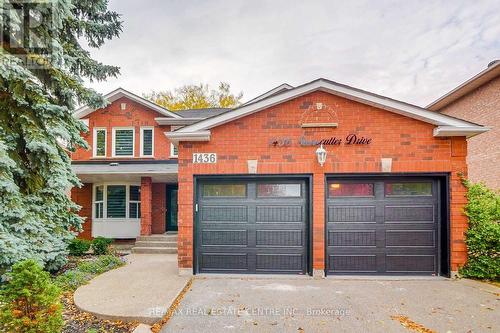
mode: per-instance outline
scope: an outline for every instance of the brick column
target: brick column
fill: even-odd
[[[151,177],[141,177],[141,235],[152,235],[152,181]]]
[[[325,199],[324,195],[325,187],[324,180],[325,182],[325,175],[323,170],[319,165],[315,165],[315,171],[313,175],[313,197],[311,201],[312,202],[313,218],[312,234],[313,242],[312,246],[313,276],[316,277],[324,277],[325,261],[325,216]]]

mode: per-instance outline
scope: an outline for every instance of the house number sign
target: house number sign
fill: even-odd
[[[192,162],[195,164],[212,164],[217,162],[217,154],[215,153],[193,153],[193,158]]]

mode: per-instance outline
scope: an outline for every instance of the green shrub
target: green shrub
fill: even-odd
[[[85,284],[95,276],[123,265],[124,263],[119,257],[112,255],[104,255],[90,260],[86,260],[79,263],[76,268],[67,271],[56,277],[55,282],[60,288],[66,291],[72,291]]]
[[[68,246],[69,254],[75,256],[81,256],[83,255],[90,249],[91,243],[89,240],[75,238],[75,239],[72,240]]]
[[[463,181],[468,190],[468,203],[464,211],[469,218],[469,227],[466,234],[466,241],[468,253],[468,260],[465,266],[459,272],[465,277],[495,280],[500,280],[500,193],[487,188],[484,184],[472,184],[467,181]]]
[[[82,285],[86,284],[88,280],[92,279],[92,274],[80,271],[76,269],[72,269],[67,271],[60,275],[55,278],[55,282],[58,287],[65,291],[73,291]]]
[[[93,260],[85,261],[79,263],[77,268],[80,271],[97,275],[123,265],[123,261],[118,257],[114,255],[103,255]]]
[[[112,243],[112,239],[103,237],[97,237],[92,240],[92,242],[91,246],[94,253],[94,254],[98,255],[102,255],[110,253],[109,252],[109,247]]]
[[[7,273],[8,281],[0,291],[0,332],[45,333],[59,332],[62,328],[63,324],[62,313],[62,307],[59,301],[60,294],[60,290],[52,281],[48,272],[43,271],[42,267],[35,261],[30,259],[18,263],[14,265],[11,272]]]

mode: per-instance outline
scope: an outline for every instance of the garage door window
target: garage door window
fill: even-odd
[[[388,196],[432,196],[432,183],[428,182],[408,182],[404,183],[400,182],[401,183],[385,183],[385,194]]]
[[[301,184],[258,184],[257,189],[257,196],[260,197],[301,197]]]
[[[328,193],[329,197],[372,197],[374,194],[374,183],[329,183],[328,189]]]
[[[246,184],[204,184],[203,187],[203,197],[246,197]]]

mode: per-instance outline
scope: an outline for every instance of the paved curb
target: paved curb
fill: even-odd
[[[151,333],[151,326],[149,325],[143,324],[139,324],[134,330],[132,333]]]

